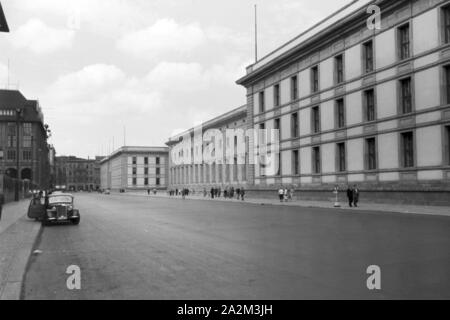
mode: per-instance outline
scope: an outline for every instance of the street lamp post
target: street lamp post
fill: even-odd
[[[16,112],[16,162],[17,180],[15,184],[15,201],[18,202],[19,200],[19,191],[20,171],[20,122],[23,110],[17,107]]]

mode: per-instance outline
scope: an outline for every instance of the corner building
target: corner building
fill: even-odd
[[[299,190],[296,194],[302,199],[332,199],[331,190],[338,184],[342,191],[349,184],[357,184],[361,190],[364,201],[450,205],[450,2],[438,0],[392,1],[374,1],[360,0],[347,6],[247,68],[247,74],[237,82],[247,89],[248,115],[254,129],[280,129],[281,169],[277,175],[266,175],[262,167],[255,166],[255,193],[263,194],[274,191],[279,185],[295,185]],[[381,29],[370,29],[367,25],[368,18],[367,7],[376,3],[381,9]]]

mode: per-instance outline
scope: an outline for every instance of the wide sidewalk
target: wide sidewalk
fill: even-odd
[[[0,221],[0,300],[18,300],[20,297],[23,279],[30,255],[41,228],[41,224],[32,220],[27,219],[26,215],[29,203],[29,200],[21,200],[23,201],[6,204],[3,208],[2,218]]]
[[[224,199],[223,197],[212,199],[209,197],[203,197],[203,195],[196,194],[186,197],[186,199],[209,201],[232,202],[246,203],[262,205],[285,206],[289,206],[311,208],[324,208],[333,209],[338,211],[344,209],[350,209],[356,212],[361,211],[369,211],[391,213],[402,213],[428,215],[446,216],[450,216],[450,207],[444,206],[431,206],[409,205],[382,204],[380,203],[367,203],[361,202],[357,208],[353,207],[349,208],[347,203],[341,200],[339,209],[334,207],[335,204],[333,200],[325,201],[294,200],[287,202],[282,202],[274,196],[274,198],[261,199],[247,198],[243,201],[235,199]],[[168,196],[167,194],[159,192],[156,196],[152,194],[150,196],[146,193],[133,192],[129,192],[124,195],[139,196],[153,198],[151,197],[178,199],[182,199],[182,196]]]

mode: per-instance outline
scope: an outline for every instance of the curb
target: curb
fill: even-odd
[[[9,265],[7,276],[3,284],[4,284],[3,288],[0,288],[0,301],[11,300],[20,300],[22,292],[23,284],[29,261],[31,257],[33,249],[42,229],[41,227],[41,223],[35,223],[27,234],[24,240],[20,243],[20,247],[15,253]],[[26,214],[16,223],[18,224],[22,223],[22,219],[26,217]]]
[[[414,215],[426,216],[443,217],[450,217],[450,213],[420,211],[416,209],[408,210],[400,210],[397,208],[384,209],[378,208],[369,208],[365,207],[351,208],[341,207],[337,208],[332,205],[328,206],[308,204],[304,204],[292,202],[288,203],[268,202],[261,202],[257,199],[251,198],[246,199],[246,201],[236,201],[227,199],[195,198],[186,197],[184,201],[188,200],[201,201],[221,202],[230,203],[243,203],[251,205],[269,206],[278,207],[278,206],[287,207],[307,208],[316,209],[330,209],[338,211],[347,210],[355,212],[372,212],[384,214],[389,214],[393,213],[397,214]],[[117,193],[112,193],[112,195],[119,196],[130,196],[134,197],[167,199],[178,200],[183,200],[182,198],[176,197],[170,197],[159,195],[154,195],[148,196],[145,194],[139,194],[127,193],[123,194]]]

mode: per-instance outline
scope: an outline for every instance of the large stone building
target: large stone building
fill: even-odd
[[[337,183],[343,189],[348,184],[358,184],[363,191],[366,201],[385,201],[415,203],[450,204],[450,2],[439,0],[375,1],[359,0],[352,3],[247,68],[247,74],[237,82],[247,89],[248,114],[254,129],[280,129],[281,162],[280,171],[269,175],[259,165],[255,165],[255,190],[272,192],[278,185],[298,185],[300,198],[330,198],[330,192]],[[381,8],[381,29],[372,28],[367,9],[373,3]],[[255,141],[250,142],[253,150]]]
[[[167,144],[170,148],[169,181],[169,187],[174,190],[184,188],[199,191],[213,187],[223,188],[228,186],[239,187],[247,187],[253,184],[253,168],[250,164],[249,158],[248,141],[246,134],[248,128],[247,107],[243,106],[222,115],[178,135],[171,137]]]
[[[167,189],[168,175],[168,147],[132,147],[126,146],[117,150],[101,161],[101,189],[105,190],[109,189],[116,192],[121,190],[130,191],[135,191],[152,189],[163,190]]]
[[[94,159],[83,159],[72,156],[61,156],[55,158],[55,178],[54,187],[58,189],[65,189],[71,191],[95,191],[100,189],[100,162],[104,157],[97,157]]]
[[[29,181],[37,187],[42,188],[50,188],[50,182],[49,147],[47,141],[49,131],[47,126],[44,123],[44,118],[38,101],[32,100],[27,100],[18,90],[0,90],[0,173],[12,178]]]

